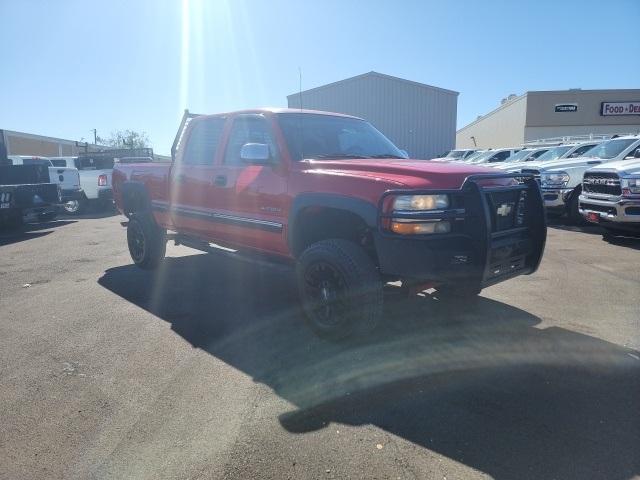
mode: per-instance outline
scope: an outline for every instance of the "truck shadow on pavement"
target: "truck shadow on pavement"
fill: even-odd
[[[297,408],[279,417],[281,426],[297,435],[323,428],[332,422],[353,425],[372,425],[499,479],[584,478],[628,479],[640,473],[640,407],[640,363],[638,353],[592,337],[556,327],[537,328],[540,319],[520,309],[483,297],[474,307],[441,303],[428,296],[400,302],[391,298],[387,304],[384,325],[371,338],[333,344],[316,338],[304,325],[294,282],[286,270],[261,266],[214,255],[197,255],[167,259],[156,273],[144,272],[131,265],[107,269],[99,284],[171,324],[171,328],[184,339],[269,387]]]
[[[0,231],[0,246],[4,246],[45,236],[52,233],[53,229],[70,224],[75,223],[75,221],[55,220],[51,221],[38,223],[27,223],[18,227],[16,227]]]

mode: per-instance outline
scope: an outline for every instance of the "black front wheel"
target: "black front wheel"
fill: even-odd
[[[302,304],[310,327],[321,337],[335,339],[366,334],[376,327],[382,315],[383,297],[383,286],[380,276],[374,263],[361,247],[354,243],[343,239],[331,239],[314,243],[303,252],[298,261],[296,271]]]
[[[164,257],[166,250],[166,232],[158,226],[152,216],[143,214],[144,215],[132,215],[129,221],[127,229],[127,241],[129,250],[131,257],[135,264],[144,269],[155,269]]]

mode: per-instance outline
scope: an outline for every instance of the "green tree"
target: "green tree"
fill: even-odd
[[[97,137],[97,142],[99,145],[103,145],[111,147],[124,148],[142,148],[150,146],[150,142],[146,132],[138,132],[126,129],[128,130],[119,130],[111,132],[110,136],[105,138],[101,137]]]

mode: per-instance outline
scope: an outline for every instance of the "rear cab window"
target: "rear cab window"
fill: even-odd
[[[113,169],[114,163],[114,159],[110,157],[101,157],[88,155],[79,157],[75,160],[76,169],[81,170],[104,170]]]

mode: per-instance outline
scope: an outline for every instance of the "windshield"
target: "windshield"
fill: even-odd
[[[283,132],[292,160],[297,161],[305,159],[336,159],[379,158],[405,158],[402,152],[389,140],[369,123],[355,118],[316,114],[296,113],[284,113],[279,115],[279,124]]]
[[[466,152],[466,150],[452,150],[447,154],[445,158],[449,158],[456,159],[463,158]]]
[[[478,151],[476,152],[475,152],[464,159],[464,162],[468,163],[472,163],[475,159],[477,159],[481,156],[487,152],[485,151]]]
[[[505,162],[516,162],[522,160],[526,158],[534,152],[533,150],[522,150],[512,155],[505,160]]]
[[[482,163],[488,158],[497,152],[495,150],[491,150],[482,153],[476,157],[475,156],[472,160],[471,158],[467,163],[475,164]]]
[[[602,143],[585,152],[584,156],[592,158],[609,159],[617,157],[620,154],[633,143],[637,141],[637,139],[614,139]]]
[[[558,159],[564,155],[568,151],[573,147],[569,145],[563,145],[552,148],[543,154],[539,156],[537,160],[542,162],[546,161],[550,161]]]

